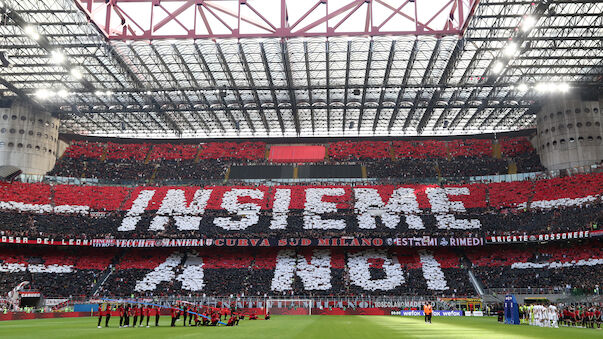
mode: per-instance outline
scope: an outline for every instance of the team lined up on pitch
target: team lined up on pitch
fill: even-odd
[[[552,304],[548,304],[540,305],[537,304],[533,305],[524,305],[520,306],[520,313],[525,322],[533,326],[548,327],[556,328],[560,325],[571,326],[580,326],[586,328],[600,328],[603,321],[601,307],[593,304],[580,304],[564,305],[559,308]]]
[[[111,304],[107,303],[104,308],[99,303],[98,310],[98,322],[97,327],[101,329],[102,318],[105,317],[105,327],[109,327],[112,313],[117,313],[119,316],[119,328],[136,327],[145,327],[149,328],[152,323],[151,317],[154,317],[154,326],[158,328],[162,309],[169,309],[169,314],[171,318],[171,327],[175,327],[178,320],[182,318],[183,322],[183,326],[220,326],[218,325],[233,326],[238,325],[240,320],[244,320],[246,316],[250,320],[256,320],[260,319],[255,313],[247,314],[230,309],[199,305],[192,303],[180,302],[170,306],[162,306],[154,304],[122,303]],[[268,311],[264,317],[265,321],[270,319],[270,314]]]

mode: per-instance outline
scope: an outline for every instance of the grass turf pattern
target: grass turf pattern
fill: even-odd
[[[110,328],[97,329],[97,318],[70,318],[6,321],[0,323],[0,338],[41,338],[45,339],[62,338],[142,338],[146,339],[161,338],[190,338],[201,337],[233,339],[242,338],[327,338],[331,339],[368,338],[498,338],[544,338],[548,339],[565,338],[603,338],[603,330],[563,327],[558,329],[544,328],[522,325],[515,326],[500,324],[494,318],[434,317],[432,324],[425,324],[422,317],[383,316],[273,316],[271,320],[243,321],[237,327],[182,327],[182,321],[178,321],[176,328],[169,328],[170,317],[164,316],[160,322],[160,327],[140,328],[117,328],[119,317],[111,317]]]

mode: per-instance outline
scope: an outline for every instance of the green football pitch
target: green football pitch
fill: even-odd
[[[140,328],[115,328],[119,318],[112,318],[110,328],[96,328],[97,318],[71,318],[9,321],[0,322],[0,338],[41,338],[45,339],[60,338],[190,338],[197,337],[222,338],[234,339],[239,338],[375,338],[383,339],[390,338],[542,338],[550,339],[559,338],[603,338],[603,330],[564,327],[556,329],[534,327],[525,325],[513,326],[500,324],[493,318],[435,317],[432,324],[425,324],[422,318],[416,317],[386,316],[273,316],[272,320],[242,321],[238,327],[182,327],[181,320],[176,328],[169,328],[169,317],[162,317],[160,327]]]

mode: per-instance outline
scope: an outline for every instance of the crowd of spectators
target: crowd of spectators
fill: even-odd
[[[500,139],[500,148],[502,156],[511,158],[515,161],[518,173],[523,173],[545,171],[545,169],[541,162],[536,150],[526,138],[505,138]]]
[[[407,238],[428,236],[435,237],[479,237],[507,235],[535,235],[561,232],[588,231],[597,230],[603,219],[601,212],[603,205],[596,203],[545,211],[531,210],[522,211],[514,209],[502,212],[496,208],[474,209],[458,217],[465,219],[480,220],[481,228],[469,230],[439,228],[434,213],[425,213],[419,215],[423,221],[424,229],[409,229],[402,218],[401,226],[394,229],[386,228],[377,216],[377,229],[368,230],[359,228],[357,216],[353,210],[341,210],[337,213],[325,214],[324,219],[344,220],[346,225],[345,230],[313,230],[304,228],[303,210],[292,210],[288,216],[286,229],[269,229],[273,218],[271,211],[261,211],[258,223],[246,229],[235,232],[225,230],[214,225],[214,219],[230,215],[224,211],[206,211],[202,219],[198,230],[184,230],[178,229],[174,219],[170,219],[163,230],[153,230],[149,228],[156,214],[152,212],[142,213],[136,228],[131,231],[116,231],[125,217],[125,212],[109,212],[100,217],[73,215],[0,212],[0,235],[26,237],[33,238],[37,237],[59,239],[68,238],[91,239],[160,239],[164,238],[183,239],[203,239],[253,237],[268,238],[318,238],[348,236],[355,237]]]
[[[560,232],[596,230],[602,222],[600,195],[603,189],[603,174],[593,174],[542,180],[502,183],[434,186],[416,185],[412,186],[419,204],[411,213],[417,218],[400,217],[395,224],[376,214],[374,228],[367,227],[362,205],[367,202],[361,195],[356,196],[356,188],[348,185],[332,186],[346,194],[336,198],[337,210],[319,213],[322,220],[343,220],[343,228],[308,228],[307,217],[313,215],[306,205],[305,189],[309,186],[278,186],[236,187],[240,189],[253,188],[256,193],[263,193],[264,199],[238,198],[257,203],[257,220],[242,228],[221,227],[217,219],[238,221],[243,215],[236,210],[249,208],[225,198],[234,186],[218,186],[206,187],[213,191],[196,227],[180,227],[176,218],[166,217],[162,228],[151,227],[160,205],[177,206],[164,201],[168,187],[150,188],[137,188],[102,186],[83,186],[13,183],[0,188],[0,231],[1,235],[58,238],[207,238],[253,236],[260,237],[338,237],[343,235],[362,237],[413,237],[432,236],[479,237],[497,235],[530,235]],[[452,211],[457,219],[479,221],[479,227],[442,228],[438,218],[442,211],[432,208],[436,197],[427,198],[425,191],[436,189],[466,190],[465,194],[452,195],[452,200],[461,199],[464,210]],[[154,201],[136,213],[138,219],[132,227],[119,228],[129,214],[134,201],[140,197],[143,190],[156,190]],[[292,191],[290,201],[273,209],[277,192],[284,187]],[[389,199],[394,186],[365,185],[359,190],[371,190],[383,193],[382,199]],[[200,187],[182,187],[189,201]],[[281,226],[273,227],[278,215]],[[421,227],[414,227],[413,221],[421,221]],[[175,216],[181,215],[177,207]],[[280,212],[283,206],[286,212]]]
[[[500,288],[504,289],[523,288],[536,291],[543,288],[560,292],[572,292],[579,290],[589,294],[599,290],[601,282],[600,278],[603,274],[603,252],[600,240],[582,243],[571,243],[560,245],[536,246],[517,246],[495,251],[490,248],[485,248],[466,250],[467,257],[472,263],[474,272],[486,288]]]
[[[368,178],[410,178],[459,177],[505,174],[509,172],[510,164],[515,163],[518,172],[534,172],[544,170],[535,150],[525,136],[516,138],[503,138],[497,142],[490,139],[457,139],[448,141],[434,140],[402,141],[344,141],[334,142],[327,145],[328,156],[323,163],[330,164],[360,164],[366,166]],[[74,141],[59,160],[49,175],[67,177],[108,179],[113,180],[132,180],[146,182],[157,180],[179,180],[224,179],[229,166],[236,164],[248,165],[267,164],[266,155],[267,144],[260,142],[215,142],[199,144],[157,144],[137,143],[123,144]],[[495,152],[495,145],[499,145],[500,152]]]
[[[41,291],[45,297],[49,298],[58,297],[68,297],[89,296],[92,289],[99,276],[99,272],[94,270],[78,270],[68,273],[32,273],[28,272],[12,273],[0,273],[0,295],[4,296],[10,291],[22,282],[27,281],[31,283],[26,286],[29,289]]]
[[[94,178],[116,180],[130,180],[142,182],[159,180],[223,179],[229,165],[234,162],[246,164],[264,161],[265,144],[260,142],[247,142],[237,143],[231,142],[194,144],[153,144],[141,143],[119,144],[110,142],[104,143],[73,141],[48,175],[61,177]]]
[[[381,159],[379,160],[374,160],[366,163],[367,174],[369,177],[380,178],[434,178],[438,176],[437,168],[438,166],[436,161],[424,159],[388,160]]]
[[[442,249],[423,251],[402,248],[353,250],[321,248],[329,259],[316,259],[314,249],[252,248],[241,249],[125,250],[106,249],[93,251],[75,247],[64,250],[0,250],[0,294],[4,294],[22,281],[30,281],[30,286],[49,296],[89,295],[102,275],[111,270],[109,277],[101,287],[101,294],[111,296],[192,294],[197,295],[351,295],[429,295],[466,296],[475,294],[465,269],[470,265],[486,288],[543,287],[593,290],[598,287],[597,277],[603,276],[603,253],[599,242],[573,243],[572,247],[550,246],[543,248],[509,246],[466,250],[466,258],[461,252]],[[426,195],[427,185],[413,185],[418,205],[414,216],[420,218],[423,228],[413,227],[405,217],[406,209],[397,210],[401,220],[393,229],[383,215],[373,215],[376,221],[374,229],[360,227],[359,210],[355,208],[354,186],[346,185],[342,198],[325,196],[323,203],[334,201],[338,205],[335,211],[325,212],[316,207],[322,221],[344,220],[345,229],[308,229],[304,197],[291,195],[282,228],[272,226],[279,213],[268,198],[262,200],[257,222],[241,229],[218,227],[217,219],[236,221],[250,212],[237,207],[258,198],[229,201],[240,213],[224,207],[224,201],[211,201],[203,212],[198,229],[182,229],[173,216],[182,216],[177,207],[160,229],[151,229],[161,200],[153,201],[148,209],[142,208],[132,229],[118,231],[141,188],[81,186],[12,183],[0,188],[0,236],[94,239],[186,238],[191,239],[256,237],[261,238],[396,237],[480,237],[499,235],[528,235],[569,231],[597,230],[601,222],[603,175],[597,174],[533,181],[468,185],[434,186],[443,189],[467,189],[468,194],[453,195],[446,212],[458,219],[479,220],[480,228],[446,229],[439,226],[441,214]],[[502,138],[497,142],[487,139],[396,141],[344,141],[328,144],[328,162],[364,164],[369,177],[392,178],[461,177],[507,173],[510,163],[516,164],[518,172],[542,171],[543,167],[527,138]],[[231,164],[265,164],[266,145],[260,142],[187,144],[101,143],[77,141],[71,144],[50,174],[60,176],[138,180],[148,182],[156,180],[222,179]],[[257,186],[268,197],[276,196],[275,187]],[[212,190],[228,192],[233,186],[211,186]],[[383,191],[386,187],[377,185],[371,188]],[[278,266],[279,259],[290,264]],[[308,264],[321,268],[313,271]],[[80,212],[78,205],[88,207]]]
[[[471,296],[477,294],[468,277],[467,269],[471,269],[485,288],[519,288],[532,289],[536,292],[541,288],[553,289],[561,293],[579,290],[589,293],[599,291],[599,278],[603,272],[603,252],[599,241],[535,246],[515,245],[500,245],[471,249],[433,249],[423,250],[399,248],[377,249],[306,248],[302,249],[271,248],[253,249],[144,249],[110,250],[73,248],[60,250],[52,249],[36,250],[11,248],[0,254],[0,293],[5,294],[23,281],[30,281],[29,288],[41,291],[45,297],[63,297],[89,295],[99,285],[99,295],[127,297],[134,296],[208,295],[213,296],[279,296],[364,296],[368,295]],[[102,284],[98,284],[100,278],[108,275]]]
[[[259,249],[244,249],[194,250],[175,252],[171,250],[153,251],[138,249],[130,250],[120,258],[112,273],[99,290],[99,294],[109,296],[160,296],[181,295],[200,296],[204,295],[223,296],[235,295],[242,296],[284,295],[323,296],[402,295],[470,296],[475,294],[466,272],[461,266],[459,256],[448,250],[434,251],[432,255],[441,267],[442,276],[438,278],[443,282],[441,287],[433,287],[426,279],[420,256],[422,252],[402,249],[378,250],[305,249],[296,251],[273,248]],[[302,260],[316,268],[310,268],[300,264],[291,266],[283,260],[283,252],[291,252],[293,260]],[[318,252],[329,255],[326,264],[318,264]],[[362,268],[358,268],[355,259],[358,255],[364,256],[361,264]],[[390,259],[395,268],[385,266]],[[191,285],[193,278],[197,284]],[[323,280],[323,285],[315,283]]]
[[[5,295],[22,282],[28,282],[25,288],[29,290],[37,290],[42,292],[45,297],[73,297],[90,295],[92,289],[97,282],[101,274],[113,260],[116,252],[112,249],[106,250],[74,248],[63,248],[59,249],[43,247],[20,249],[13,247],[3,247],[0,251],[0,295]]]

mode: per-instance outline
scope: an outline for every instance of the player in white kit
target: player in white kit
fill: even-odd
[[[551,304],[548,308],[548,312],[549,316],[550,326],[554,328],[558,328],[558,317],[557,308],[555,305]]]

